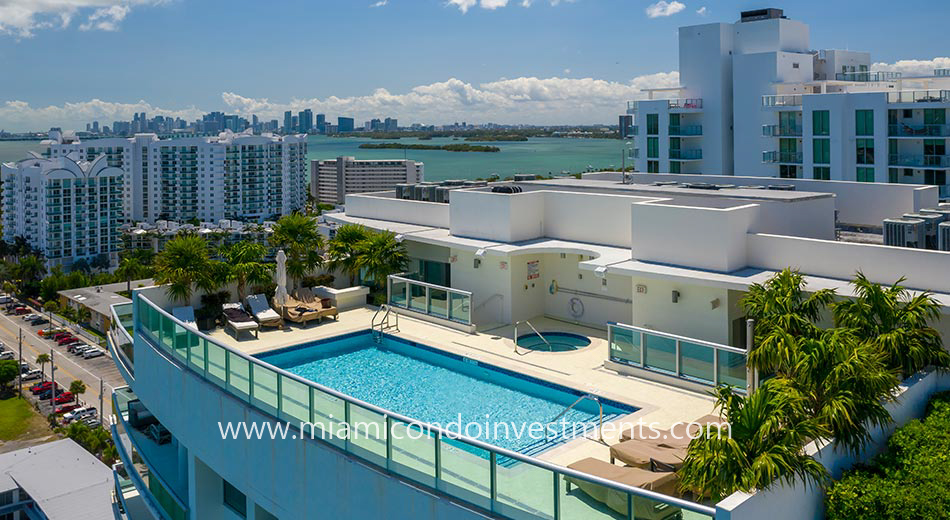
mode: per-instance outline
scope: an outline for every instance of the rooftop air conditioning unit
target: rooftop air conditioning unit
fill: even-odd
[[[521,187],[509,184],[505,184],[503,185],[493,186],[491,192],[496,193],[511,194],[520,193],[523,191]]]
[[[514,181],[518,182],[523,181],[532,181],[537,179],[537,176],[534,174],[515,174],[514,177]]]
[[[397,199],[412,199],[414,184],[408,183],[401,183],[395,185],[395,195]]]
[[[452,186],[452,187],[465,185],[466,181],[462,180],[444,180],[441,185],[444,186]]]
[[[944,222],[938,225],[938,242],[939,250],[944,251],[950,251],[950,222]]]
[[[887,219],[883,220],[884,240],[885,245],[891,246],[915,248],[923,248],[925,236],[925,222],[919,219],[899,218],[894,219]]]
[[[463,186],[467,188],[482,187],[487,187],[489,182],[485,181],[464,181]]]
[[[788,191],[795,191],[796,187],[794,185],[786,184],[775,184],[773,185],[767,185],[767,189],[771,190]]]
[[[446,186],[438,186],[435,191],[435,197],[434,202],[443,203],[449,203],[449,191],[453,188]]]
[[[937,249],[937,226],[944,220],[944,216],[939,214],[913,213],[905,213],[902,218],[909,219],[916,219],[924,221],[925,225],[924,231],[925,233],[924,247],[928,249]]]
[[[942,207],[922,209],[917,213],[926,214],[935,214],[944,216],[942,222],[950,221],[950,206],[946,207]]]

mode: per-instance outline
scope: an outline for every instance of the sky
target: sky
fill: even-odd
[[[640,88],[678,86],[677,28],[684,25],[735,21],[740,11],[771,5],[810,25],[812,47],[871,51],[875,69],[920,72],[950,66],[950,36],[945,26],[950,7],[947,0],[919,0],[912,10],[890,0],[797,0],[783,4],[749,0],[269,0],[0,0],[0,129],[11,131],[43,130],[53,126],[83,130],[87,121],[130,120],[134,112],[178,116],[191,120],[211,110],[280,119],[284,110],[310,108],[333,119],[340,115],[355,117],[359,123],[372,117],[398,117],[401,124],[485,123],[570,124],[613,123],[627,100],[640,97]]]

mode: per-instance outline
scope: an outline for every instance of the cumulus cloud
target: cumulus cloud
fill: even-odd
[[[387,5],[388,4],[388,0],[380,0],[370,5],[370,7],[382,7]]]
[[[686,5],[676,0],[669,2],[661,0],[653,4],[649,5],[646,9],[646,13],[649,18],[654,18],[671,16],[684,10]]]
[[[950,57],[937,57],[930,60],[900,60],[893,63],[880,62],[872,64],[872,70],[891,71],[900,72],[905,76],[923,76],[932,75],[935,69],[950,68]]]
[[[86,20],[78,27],[82,30],[100,30],[113,31],[118,29],[118,25],[135,6],[163,4],[167,0],[0,0],[0,34],[12,35],[18,38],[32,38],[38,30],[58,28],[66,29],[77,16]]]
[[[507,6],[510,0],[447,0],[446,5],[454,6],[458,8],[463,14],[473,7],[477,6],[489,10],[493,10]],[[517,4],[523,7],[530,7],[534,4],[534,0],[522,0]],[[555,6],[563,2],[572,2],[575,0],[548,0],[551,6]]]
[[[245,96],[234,92],[224,92],[221,96],[223,106],[169,110],[143,102],[125,104],[94,100],[57,106],[35,107],[24,101],[7,101],[0,106],[0,127],[10,131],[40,130],[55,126],[79,130],[94,119],[109,125],[115,120],[130,120],[135,112],[147,112],[149,116],[161,114],[193,121],[207,111],[220,109],[250,117],[253,113],[264,119],[281,119],[284,110],[299,111],[308,107],[333,119],[339,115],[354,117],[359,121],[382,116],[396,117],[407,123],[444,124],[458,120],[503,123],[556,124],[606,123],[613,121],[618,113],[622,112],[627,100],[643,98],[640,89],[677,86],[679,82],[678,72],[670,72],[639,76],[625,83],[591,78],[546,78],[524,77],[474,84],[455,78],[416,87],[400,94],[380,88],[367,95],[357,96],[298,99],[283,102]]]
[[[696,13],[701,16],[705,17],[708,13],[707,6],[703,6],[697,10]]]

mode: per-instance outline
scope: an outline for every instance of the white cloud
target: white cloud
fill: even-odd
[[[697,14],[704,17],[708,15],[707,6],[703,6],[697,10],[696,13]]]
[[[921,76],[932,75],[935,69],[950,68],[950,57],[937,57],[930,60],[902,60],[892,63],[881,62],[873,64],[871,68],[876,71],[891,71],[900,72],[905,76]]]
[[[463,14],[473,7],[477,6],[489,10],[494,10],[500,8],[505,7],[509,4],[510,0],[447,0],[446,5],[456,6]],[[534,4],[535,0],[519,0],[518,5],[526,8],[530,7]],[[551,6],[556,6],[562,2],[570,3],[576,0],[548,0]]]
[[[370,7],[382,7],[387,5],[388,4],[388,0],[380,0],[370,5]]]
[[[649,18],[665,17],[673,15],[682,11],[686,8],[685,4],[675,0],[671,2],[668,2],[664,0],[660,0],[654,4],[649,5],[646,9],[646,13]]]
[[[565,68],[563,71],[564,74],[569,74],[571,73],[571,69],[569,68]]]
[[[448,0],[447,5],[453,5],[459,8],[459,9],[463,14],[467,12],[470,8],[476,5],[477,0]]]
[[[130,120],[135,112],[147,112],[150,116],[159,114],[183,118],[191,122],[206,111],[219,110],[248,116],[255,114],[266,119],[281,119],[285,110],[297,111],[310,108],[333,119],[339,115],[353,116],[359,121],[382,116],[397,117],[408,124],[413,122],[440,124],[460,120],[484,122],[550,124],[610,123],[624,109],[626,100],[642,98],[641,89],[676,86],[679,82],[678,72],[669,72],[637,77],[626,83],[589,78],[545,78],[525,77],[473,84],[454,78],[439,82],[417,86],[404,93],[394,93],[382,88],[361,96],[293,99],[287,102],[278,102],[265,98],[251,98],[232,92],[224,92],[221,96],[223,106],[169,110],[142,101],[125,104],[94,100],[57,106],[34,107],[24,101],[7,101],[0,105],[0,128],[10,131],[42,130],[54,126],[70,129],[83,129],[86,123],[94,120],[110,125],[115,120]]]
[[[485,9],[492,10],[499,8],[504,7],[508,4],[508,0],[480,0],[480,7]]]
[[[113,31],[118,29],[118,24],[126,17],[133,7],[143,5],[159,5],[168,0],[0,0],[0,34],[12,35],[18,38],[32,38],[38,30],[55,28],[66,29],[78,15],[86,17],[86,21],[80,25],[80,30],[102,30]]]

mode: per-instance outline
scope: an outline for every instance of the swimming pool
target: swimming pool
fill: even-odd
[[[541,332],[539,337],[538,333],[531,332],[531,333],[520,335],[517,342],[518,346],[531,350],[555,352],[565,352],[574,351],[590,345],[591,341],[587,337],[577,334],[562,332]]]
[[[531,455],[539,453],[576,435],[573,424],[585,423],[595,432],[599,416],[598,405],[590,400],[582,400],[560,420],[572,425],[540,436],[527,434],[532,424],[547,425],[581,396],[582,392],[396,337],[385,335],[380,343],[375,342],[369,330],[258,355],[261,360],[345,394],[425,423],[431,423],[510,450]],[[605,422],[635,412],[638,408],[601,397]]]

